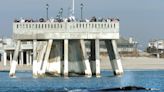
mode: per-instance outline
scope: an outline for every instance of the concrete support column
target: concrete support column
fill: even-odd
[[[16,48],[14,52],[13,60],[11,66],[9,75],[10,77],[14,77],[15,75],[15,74],[17,63],[18,56],[21,43],[22,42],[18,40],[17,43]]]
[[[12,52],[10,52],[10,66],[12,62]]]
[[[24,58],[23,51],[21,51],[20,56],[21,64],[23,67],[24,62]]]
[[[65,39],[64,42],[64,76],[68,76],[68,47],[69,43],[68,39]]]
[[[92,74],[89,60],[88,58],[86,49],[84,40],[80,40],[81,47],[84,60],[85,72],[86,75],[91,76],[92,76]]]
[[[45,74],[48,62],[50,54],[50,53],[52,46],[53,40],[51,38],[48,42],[48,44],[46,50],[45,56],[43,64],[42,71],[42,72],[40,73]]]
[[[37,77],[37,40],[33,40],[33,77]]]
[[[95,42],[95,50],[96,62],[95,60],[96,64],[96,76],[100,76],[100,44],[99,39],[96,39]]]
[[[57,57],[57,61],[59,64],[57,68],[55,69],[57,69],[59,74],[61,74],[61,43],[59,41],[56,47],[57,48],[56,51]]]
[[[26,64],[29,65],[30,65],[29,60],[29,51],[26,51]]]
[[[90,47],[90,57],[89,57],[91,69],[92,74],[94,74],[95,76],[96,72],[95,61],[95,41],[93,40],[91,40]]]
[[[32,65],[32,54],[31,53],[33,52],[29,51],[29,64]]]
[[[114,74],[117,75],[123,74],[123,70],[120,57],[117,50],[117,45],[115,40],[106,40],[105,42],[107,49],[108,53],[111,63],[111,64],[113,71]]]
[[[160,58],[160,53],[157,53],[157,58]]]
[[[3,58],[4,66],[8,65],[7,64],[7,52],[5,50],[3,54]]]

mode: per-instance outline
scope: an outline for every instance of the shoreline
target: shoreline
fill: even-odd
[[[159,58],[143,57],[121,57],[123,68],[126,72],[126,70],[132,70],[130,71],[136,70],[134,71],[138,70],[142,71],[143,70],[164,70],[164,60],[163,58]],[[108,70],[112,71],[111,65],[108,57],[104,57],[104,55],[101,59],[101,64],[100,64],[102,72],[104,70]],[[28,65],[20,66],[18,64],[17,69],[17,71],[32,71],[32,66],[26,66]],[[3,66],[3,64],[1,61],[0,66],[0,72],[6,71],[6,72],[10,70],[10,65],[6,66]]]

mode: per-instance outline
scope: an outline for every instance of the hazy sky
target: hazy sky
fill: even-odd
[[[145,43],[152,39],[164,39],[164,0],[75,0],[75,15],[76,17],[80,17],[80,3],[84,3],[84,16],[89,18],[93,16],[102,17],[118,17],[120,20],[120,32],[122,36],[127,36],[125,37],[131,36],[135,37],[140,43],[141,45],[145,45]],[[0,36],[3,36],[12,37],[12,23],[15,18],[21,18],[19,17],[30,18],[38,18],[45,17],[46,15],[46,11],[45,6],[47,2],[50,5],[49,10],[49,17],[56,17],[56,16],[61,7],[65,10],[64,11],[63,15],[66,16],[68,15],[68,8],[71,7],[71,1],[73,0],[1,0],[0,5]]]

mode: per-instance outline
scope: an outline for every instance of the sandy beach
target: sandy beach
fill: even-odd
[[[160,58],[159,60],[159,58],[143,57],[121,57],[122,61],[122,63],[124,70],[137,70],[148,69],[152,69],[156,70],[163,69],[164,71],[164,58]],[[109,57],[104,57],[102,58],[101,59],[101,69],[104,70],[111,70],[111,67],[110,62],[108,58]],[[27,71],[32,70],[32,66],[28,66],[26,65],[22,66],[18,65],[17,67],[17,71],[18,70],[24,71],[29,70]],[[0,71],[9,71],[10,67],[10,65],[6,66],[3,66],[3,64],[1,61],[0,66]]]
[[[158,69],[156,70],[160,69],[164,69],[164,58],[158,58],[144,57],[121,57],[122,63],[124,69],[138,69],[136,70],[140,69],[138,70],[143,69]],[[104,58],[101,63],[101,69],[111,69],[111,66],[109,62],[108,58]]]

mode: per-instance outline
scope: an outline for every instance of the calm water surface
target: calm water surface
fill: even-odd
[[[17,77],[15,78],[9,78],[8,76],[8,72],[0,72],[0,92],[59,92],[57,91],[66,92],[92,92],[98,89],[111,88],[117,87],[132,86],[141,86],[147,88],[155,88],[160,90],[150,91],[153,92],[164,92],[164,70],[160,70],[144,71],[136,71],[129,70],[125,71],[124,75],[120,76],[113,76],[112,72],[108,71],[102,71],[101,73],[101,77],[97,78],[98,77],[93,77],[89,78],[81,76],[82,77],[70,77],[66,78],[62,77],[55,77],[37,78],[38,79],[32,78],[32,73],[30,72],[17,72]],[[139,90],[141,91],[136,91],[139,92],[147,92],[149,91]],[[119,92],[125,92],[123,91],[116,91]],[[135,91],[129,91],[132,92],[137,92]]]

